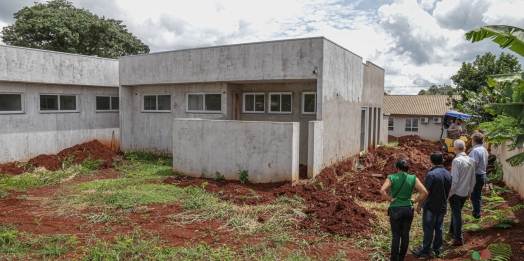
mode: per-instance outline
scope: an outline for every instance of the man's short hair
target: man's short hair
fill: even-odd
[[[438,152],[433,152],[430,156],[430,158],[431,162],[435,165],[442,165],[443,163],[443,157],[442,153]]]
[[[462,151],[465,150],[465,142],[463,140],[457,139],[456,139],[453,144],[453,146],[454,148]]]
[[[462,123],[463,122],[462,119],[457,119],[458,122]]]
[[[474,133],[472,137],[473,140],[478,144],[483,144],[483,140],[484,138],[482,134],[477,132],[478,133]]]

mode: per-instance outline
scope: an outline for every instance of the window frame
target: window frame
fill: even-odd
[[[38,107],[39,113],[45,113],[43,114],[50,113],[79,113],[80,111],[79,106],[80,108],[79,98],[80,94],[70,93],[39,93],[38,96]],[[58,96],[57,103],[58,110],[41,110],[41,106],[40,99],[42,95],[50,95],[48,96],[54,95]],[[61,110],[60,107],[60,96],[75,96],[75,100],[76,110]]]
[[[394,131],[394,118],[390,117],[388,119],[388,131]],[[391,126],[389,125],[391,121],[391,124],[392,122]]]
[[[247,93],[243,93],[242,104],[242,113],[251,114],[263,114],[266,112],[265,109],[266,109],[265,106],[266,101],[265,100],[266,96],[264,92],[245,92]],[[264,97],[264,101],[263,103],[264,109],[263,111],[254,111],[256,110],[251,111],[247,111],[245,110],[245,106],[246,102],[245,101],[245,97],[248,95],[253,95],[254,97],[254,103],[256,100],[256,95],[263,95]],[[253,109],[255,109],[254,107]]]
[[[0,95],[3,94],[20,94],[21,98],[21,110],[19,111],[0,111],[0,114],[24,114],[25,112],[25,92],[8,92],[2,91],[1,93],[0,91]]]
[[[273,114],[277,114],[292,115],[293,113],[293,93],[291,92],[269,92],[268,95],[268,113]],[[291,111],[287,112],[282,112],[282,96],[283,94],[287,95],[291,95]],[[280,95],[280,111],[278,111],[276,112],[271,110],[271,95],[276,95],[276,94]]]
[[[119,98],[119,96],[105,95],[95,95],[95,112],[119,112],[120,108],[120,105],[119,108],[119,109],[116,110],[112,109],[112,98]],[[99,97],[109,97],[110,102],[109,105],[110,109],[108,110],[100,110],[96,109],[97,107],[97,102],[96,98]],[[119,106],[120,104],[120,100],[119,102]]]
[[[185,101],[186,103],[186,113],[206,114],[218,114],[222,113],[222,97],[222,93],[218,92],[214,92],[212,93],[186,93]],[[206,99],[206,95],[220,95],[221,99],[221,104],[220,102],[221,108],[221,109],[216,111],[209,111],[205,109]],[[188,100],[189,95],[203,95],[203,103],[204,107],[202,111],[198,110],[189,110],[189,98]]]
[[[156,94],[143,93],[141,99],[141,112],[144,113],[171,113],[172,109],[172,103],[171,98],[172,100],[172,94]],[[162,96],[169,96],[170,102],[170,106],[169,110],[158,110],[158,97],[159,95]],[[144,100],[145,96],[155,96],[156,98],[156,109],[154,110],[145,110],[144,107]]]
[[[302,97],[301,112],[302,114],[311,115],[316,115],[317,113],[317,105],[316,107],[317,101],[317,93],[315,92],[302,92]],[[306,112],[304,111],[305,107],[305,95],[312,95],[310,94],[314,94],[315,98],[315,101],[314,112]]]
[[[409,128],[412,130],[406,130],[408,127],[409,126],[405,125],[405,132],[418,132],[419,126],[419,119],[417,118],[406,118],[406,123],[407,125],[407,120],[410,120],[410,126]],[[417,127],[413,127],[413,120],[417,120]],[[413,128],[415,128],[418,130],[413,130]]]

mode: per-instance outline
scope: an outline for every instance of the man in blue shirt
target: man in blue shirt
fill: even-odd
[[[452,182],[452,178],[449,172],[442,166],[443,162],[443,155],[439,152],[434,152],[429,156],[434,166],[427,174],[424,181],[424,185],[428,191],[429,195],[423,204],[418,204],[417,211],[419,214],[422,206],[423,210],[422,215],[422,223],[424,235],[422,248],[418,251],[413,251],[413,254],[418,258],[430,259],[431,245],[433,244],[432,249],[436,257],[439,257],[442,247],[444,229],[443,224],[444,217],[447,209],[447,201]]]
[[[473,191],[471,195],[471,201],[473,206],[472,215],[476,218],[481,218],[482,196],[482,188],[484,187],[486,180],[486,168],[488,161],[488,154],[487,150],[483,146],[483,135],[480,133],[474,133],[472,137],[472,142],[473,148],[468,156],[475,161],[475,170],[476,182]]]

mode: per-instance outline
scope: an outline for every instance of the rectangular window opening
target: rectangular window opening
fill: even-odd
[[[389,116],[388,123],[388,130],[393,131],[394,129],[394,119],[390,117]]]
[[[315,114],[316,112],[316,93],[312,92],[305,92],[303,93],[302,102],[302,113],[305,114]]]
[[[187,94],[186,99],[187,105],[186,112],[201,113],[221,113],[222,109],[222,98],[221,94],[212,93],[214,94],[191,93],[193,94]]]
[[[409,118],[405,120],[407,121],[406,122],[405,131],[414,132],[418,132],[418,120],[417,118],[413,119]]]
[[[269,110],[270,113],[292,114],[292,94],[290,93],[270,93]]]
[[[53,111],[73,112],[77,112],[78,110],[77,104],[78,100],[78,95],[74,95],[66,94],[68,95],[52,94],[40,94],[40,111],[52,112]]]
[[[19,113],[23,112],[22,94],[20,93],[0,93],[0,113]]]
[[[143,111],[150,112],[170,112],[171,110],[171,95],[159,95],[147,94],[143,96]],[[117,105],[119,106],[118,102]]]
[[[119,109],[119,97],[117,96],[96,96],[96,111],[118,111]]]
[[[265,94],[263,93],[244,93],[243,96],[243,112],[246,113],[264,113],[265,111]]]

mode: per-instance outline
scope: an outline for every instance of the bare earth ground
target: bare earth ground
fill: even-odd
[[[255,215],[255,224],[235,225],[235,217],[207,218],[193,218],[200,210],[188,210],[186,201],[177,200],[159,203],[137,205],[128,209],[99,206],[63,205],[60,200],[66,199],[71,188],[81,184],[99,180],[121,179],[128,174],[125,167],[107,168],[105,162],[101,169],[52,185],[6,190],[7,195],[0,199],[0,225],[13,228],[32,237],[65,235],[77,237],[79,243],[64,253],[46,258],[50,260],[91,260],[86,253],[98,242],[121,243],[117,236],[135,234],[138,227],[143,234],[153,235],[163,240],[157,247],[190,247],[203,243],[211,248],[227,248],[237,253],[236,259],[260,260],[256,256],[268,256],[269,249],[275,253],[274,259],[302,260],[308,258],[315,260],[366,260],[373,258],[379,260],[387,256],[389,227],[383,214],[386,205],[380,199],[378,191],[384,179],[371,177],[371,174],[391,174],[393,161],[400,157],[407,159],[414,173],[422,180],[430,165],[428,154],[438,149],[438,144],[431,144],[417,138],[407,137],[400,140],[397,148],[381,148],[326,169],[315,180],[301,180],[297,185],[286,182],[267,184],[242,184],[236,181],[194,178],[168,174],[156,176],[142,182],[154,185],[203,188],[206,192],[217,196],[219,202],[227,202],[239,207],[239,216]],[[519,220],[512,228],[506,229],[487,227],[479,232],[465,231],[465,246],[457,248],[443,247],[446,254],[441,260],[470,260],[472,251],[485,249],[489,244],[503,242],[511,245],[513,252],[512,260],[524,260],[524,209],[510,213]],[[289,223],[283,222],[285,229],[278,231],[267,229],[255,229],[274,222],[278,215],[268,211],[248,212],[257,207],[261,208],[281,202],[282,197],[291,198],[297,197],[303,201],[302,213],[289,214]],[[501,194],[507,202],[500,205],[501,210],[524,202],[515,191]],[[416,247],[420,246],[421,231],[412,230],[412,240]],[[29,251],[28,255],[19,260],[43,259],[39,253]],[[207,256],[193,259],[221,260],[218,256]],[[416,215],[414,223],[420,223],[421,215]],[[302,253],[293,259],[291,255],[294,251]],[[128,160],[116,160],[124,165],[128,164]],[[416,260],[409,253],[406,260]],[[495,181],[496,185],[503,186],[503,181]],[[0,260],[6,260],[0,252]],[[79,153],[86,150],[76,148]]]

